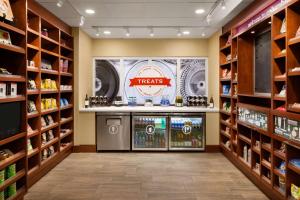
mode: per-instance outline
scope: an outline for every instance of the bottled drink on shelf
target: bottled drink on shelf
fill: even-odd
[[[84,105],[85,103],[85,108],[88,108],[89,106],[89,99],[87,94],[86,93],[85,101]]]

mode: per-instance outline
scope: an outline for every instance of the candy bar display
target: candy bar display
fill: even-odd
[[[48,130],[50,131],[47,131],[43,133],[42,134],[42,144],[45,144],[50,141],[54,139],[54,137],[53,130]]]
[[[300,187],[295,185],[296,184],[291,184],[291,193],[292,197],[296,200],[299,200],[300,198]]]
[[[27,111],[28,113],[32,113],[37,112],[37,109],[35,104],[34,101],[30,101],[29,99],[27,106]]]
[[[30,90],[36,90],[37,88],[35,81],[31,79],[29,79],[27,85],[27,89]]]
[[[268,118],[266,114],[261,112],[255,111],[248,109],[239,107],[238,110],[238,119],[241,121],[243,121],[256,126],[263,129],[267,130],[268,128]]]
[[[55,153],[55,150],[53,146],[50,146],[50,147],[43,150],[42,153],[42,161],[45,160],[51,156]]]
[[[51,115],[47,115],[42,117],[41,118],[41,122],[42,128],[46,127],[53,124],[54,122],[54,121]]]
[[[47,79],[43,79],[41,85],[41,89],[44,90],[57,90],[57,85],[55,80]]]
[[[53,109],[57,108],[57,104],[56,99],[52,98],[43,98],[41,101],[41,110],[44,110]]]
[[[65,98],[61,98],[60,101],[60,106],[61,108],[64,107],[68,106],[69,104],[68,100]]]
[[[206,107],[208,106],[207,99],[207,97],[199,96],[188,96],[187,99],[187,106],[193,106]]]
[[[275,130],[275,134],[277,134],[293,140],[300,141],[300,121],[292,120],[284,117],[276,116],[274,118]]]

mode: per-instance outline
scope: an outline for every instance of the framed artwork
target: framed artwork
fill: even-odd
[[[11,22],[13,22],[13,18],[14,18],[13,14],[9,0],[0,0],[0,17],[2,17],[2,18]]]

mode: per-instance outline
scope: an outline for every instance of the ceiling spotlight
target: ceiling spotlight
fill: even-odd
[[[254,29],[252,32],[251,30],[251,34],[255,34],[255,33]]]
[[[212,17],[210,13],[208,16],[207,14],[206,20],[208,24],[210,24],[212,20]]]
[[[203,9],[198,9],[194,11],[196,12],[194,13],[198,14],[202,14],[206,11]]]
[[[126,37],[130,37],[130,33],[129,28],[126,28],[126,35],[125,33]]]
[[[58,0],[57,4],[56,5],[61,8],[63,6],[64,2],[63,0]]]
[[[221,3],[221,9],[223,10],[227,9],[226,8],[225,0],[222,0]]]
[[[183,33],[182,31],[183,35],[190,35],[190,31],[183,31]]]
[[[88,14],[95,14],[95,10],[91,9],[87,9],[84,11]]]
[[[82,16],[81,15],[80,20],[79,26],[83,26],[85,22],[85,18],[86,17]]]
[[[104,33],[102,34],[107,35],[111,35],[111,31],[107,30],[106,30],[102,32]]]
[[[272,22],[270,21],[267,23],[272,24]]]
[[[204,32],[200,35],[203,37],[207,36],[206,35]]]
[[[154,37],[154,32],[153,28],[150,28],[150,35],[149,33],[150,37]]]
[[[95,34],[98,38],[100,35],[100,29],[98,27],[96,34]]]

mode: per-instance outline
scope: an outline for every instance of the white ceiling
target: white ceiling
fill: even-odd
[[[181,36],[184,38],[203,38],[202,33],[205,33],[205,37],[209,37],[254,0],[225,0],[226,5],[226,9],[222,10],[220,5],[214,10],[212,17],[211,24],[207,24],[206,17],[217,0],[65,0],[63,6],[60,8],[56,6],[57,0],[37,0],[46,8],[52,12],[69,25],[75,27],[79,27],[80,15],[85,16],[85,23],[82,29],[92,37],[96,38],[97,29],[91,27],[95,26],[108,27],[110,28],[100,28],[100,38],[125,38],[126,29],[123,27],[129,27],[130,33],[130,38],[149,38],[150,29],[145,27],[154,27],[155,38],[177,38],[178,27],[183,27],[181,31],[188,30],[191,34],[187,36]],[[195,10],[200,8],[204,9],[206,13],[199,15],[195,15]],[[85,14],[85,9],[94,9],[96,13],[92,15]],[[104,29],[111,31],[111,35],[107,36],[103,34]],[[137,28],[141,26],[144,28]]]

